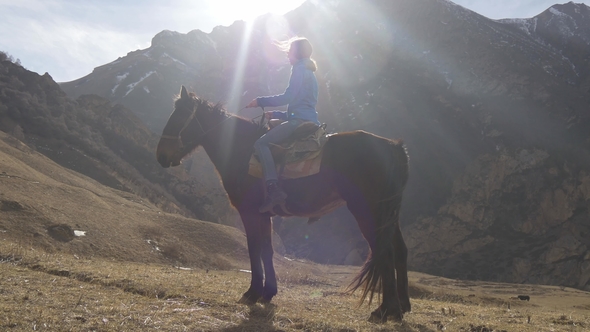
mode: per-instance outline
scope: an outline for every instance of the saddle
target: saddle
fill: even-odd
[[[279,145],[271,144],[270,149],[277,168],[277,173],[280,178],[292,179],[312,175],[319,172],[321,160],[321,150],[328,137],[325,131],[326,124],[319,126],[312,122],[304,122],[296,128],[292,135]],[[253,153],[249,162],[249,174],[258,178],[263,178],[262,166],[257,155]],[[271,127],[274,125],[271,120]]]

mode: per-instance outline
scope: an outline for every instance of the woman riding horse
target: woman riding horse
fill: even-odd
[[[182,85],[179,97],[174,104],[174,110],[165,126],[156,150],[156,158],[162,167],[178,166],[183,158],[200,146],[204,148],[214,165],[232,204],[240,214],[246,234],[252,274],[250,288],[242,295],[241,303],[269,302],[277,293],[277,282],[273,262],[271,215],[316,218],[332,211],[341,206],[346,206],[355,218],[361,232],[369,245],[370,253],[360,272],[351,283],[351,291],[362,288],[361,301],[368,297],[370,304],[376,292],[380,294],[381,304],[371,315],[370,320],[378,322],[384,322],[390,317],[397,321],[403,320],[403,313],[411,311],[408,290],[407,263],[407,249],[400,230],[399,218],[403,192],[408,178],[408,157],[402,141],[388,139],[363,131],[355,131],[335,134],[329,136],[322,150],[320,168],[318,173],[304,177],[284,180],[281,185],[286,194],[285,203],[271,212],[260,212],[260,207],[266,206],[265,193],[260,179],[247,173],[255,142],[267,134],[266,129],[248,119],[227,113],[218,105],[214,105],[190,93]]]
[[[306,121],[310,121],[319,125],[318,116],[316,109],[318,94],[318,84],[314,73],[317,68],[316,63],[310,58],[313,51],[311,43],[306,38],[296,38],[289,41],[288,58],[292,66],[291,75],[288,86],[283,94],[274,96],[258,97],[250,102],[246,107],[272,107],[289,105],[286,112],[273,111],[264,113],[267,119],[273,118],[287,120],[273,128],[255,142],[254,147],[262,165],[267,193],[266,199],[260,208],[260,212],[271,212],[275,206],[284,204],[287,194],[279,187],[276,167],[268,145],[280,143],[290,136],[300,124]]]

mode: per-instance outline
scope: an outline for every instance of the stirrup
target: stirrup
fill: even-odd
[[[274,208],[276,206],[284,205],[287,197],[287,194],[279,188],[277,186],[277,188],[268,193],[264,202],[259,209],[259,213],[271,212]]]

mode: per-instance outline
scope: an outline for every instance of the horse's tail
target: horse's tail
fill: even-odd
[[[359,304],[360,306],[368,296],[370,305],[376,292],[380,293],[391,287],[395,287],[395,255],[394,238],[395,232],[399,230],[399,218],[402,200],[402,195],[408,179],[408,157],[403,142],[400,140],[391,145],[386,171],[387,176],[385,185],[382,189],[381,199],[374,203],[372,208],[375,225],[375,242],[360,272],[353,280],[349,287],[350,293],[362,287],[362,294]]]

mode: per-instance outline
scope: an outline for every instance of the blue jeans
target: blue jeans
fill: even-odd
[[[291,135],[299,125],[303,123],[305,120],[297,119],[292,119],[282,123],[270,130],[256,141],[254,145],[254,148],[260,160],[263,170],[265,180],[278,180],[278,176],[276,171],[276,167],[268,144],[279,144]]]

